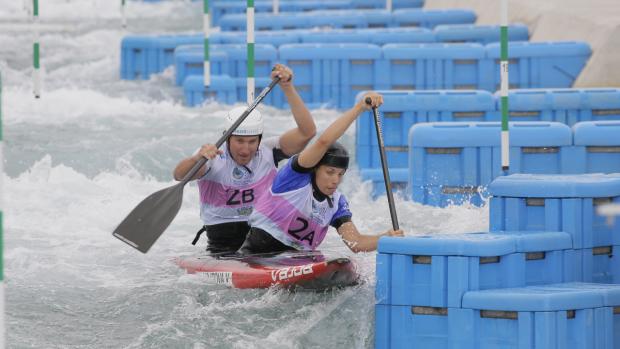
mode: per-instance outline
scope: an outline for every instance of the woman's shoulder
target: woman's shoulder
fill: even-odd
[[[311,172],[299,171],[297,163],[297,156],[293,156],[283,168],[279,170],[274,180],[272,187],[272,192],[277,193],[281,193],[295,190],[310,184],[311,180]]]

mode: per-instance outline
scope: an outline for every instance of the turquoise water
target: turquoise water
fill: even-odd
[[[129,33],[153,33],[198,31],[202,28],[200,3],[180,1],[157,4],[130,3],[127,9],[129,28],[125,31],[120,28],[119,4],[101,0],[50,0],[41,3],[41,66],[45,68],[42,98],[35,101],[32,92],[31,48],[33,37],[24,0],[0,5],[0,69],[3,78],[4,154],[3,196],[5,217],[5,270],[7,345],[14,348],[371,348],[374,340],[374,253],[352,255],[333,230],[329,232],[323,247],[351,255],[358,263],[364,282],[358,286],[324,293],[294,293],[278,290],[232,290],[221,286],[205,285],[199,277],[185,274],[169,261],[176,256],[198,253],[201,249],[190,244],[199,225],[197,188],[192,184],[185,189],[183,205],[176,219],[148,254],[141,254],[111,236],[112,229],[147,195],[173,184],[171,172],[176,163],[203,143],[215,141],[221,133],[224,115],[231,106],[214,103],[193,110],[182,105],[182,91],[174,86],[172,69],[143,82],[119,80],[120,40]],[[396,202],[401,225],[407,234],[442,233],[486,230],[488,222],[487,208],[457,207],[442,209],[421,206],[397,197]],[[390,228],[386,197],[371,199],[369,183],[361,183],[356,167],[350,169],[342,189],[351,202],[355,223],[362,232],[376,234]],[[289,112],[261,106],[266,119],[267,136],[279,134],[295,125]],[[321,130],[339,115],[334,110],[315,110],[313,114]],[[354,149],[354,128],[344,136],[344,144]]]

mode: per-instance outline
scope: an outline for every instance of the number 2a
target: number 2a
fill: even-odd
[[[297,221],[301,222],[302,226],[301,228],[295,229],[289,229],[288,232],[290,235],[296,238],[300,241],[304,241],[305,240],[309,242],[311,246],[312,245],[314,237],[315,232],[311,231],[306,234],[302,236],[298,234],[303,232],[307,229],[309,224],[307,220],[303,218],[297,216],[296,221]]]
[[[234,189],[231,195],[225,204],[230,205],[237,205],[243,203],[249,203],[253,201],[254,199],[253,189],[247,189],[242,191],[235,189]],[[241,194],[241,198],[239,198],[239,194]]]

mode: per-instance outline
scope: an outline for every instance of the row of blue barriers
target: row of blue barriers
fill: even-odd
[[[275,14],[259,13],[255,15],[255,30],[275,30],[321,28],[338,28],[342,29],[353,28],[377,28],[400,27],[422,27],[431,29],[440,24],[472,24],[477,20],[474,11],[461,9],[442,10],[406,9],[401,9],[390,12],[386,10],[348,10],[314,11],[306,13],[299,13],[293,16],[287,13]],[[247,23],[246,14],[232,14],[223,16],[219,22],[222,31],[245,31]]]
[[[266,73],[262,76],[257,67],[256,76],[268,77],[268,68],[278,61],[294,69],[296,86],[304,101],[311,104],[320,104],[345,109],[351,106],[357,93],[366,90],[480,89],[495,92],[499,84],[499,44],[482,45],[478,44],[389,44],[382,47],[369,44],[285,44],[277,49],[273,46],[257,44],[255,48],[256,62]],[[586,63],[591,53],[589,46],[582,42],[547,42],[543,43],[513,42],[508,46],[513,54],[509,80],[513,88],[570,87]],[[192,73],[202,75],[202,51],[200,46],[189,48],[179,47],[175,59],[193,67]],[[245,67],[246,51],[239,45],[221,45],[212,52],[227,51],[228,56],[220,58],[229,62],[229,66]],[[221,71],[222,65],[216,58],[210,66],[214,75],[224,74],[236,78],[245,78],[243,69]],[[187,78],[181,74],[191,70],[177,66],[178,82]],[[274,100],[276,107],[284,107],[285,100]],[[244,100],[243,96],[238,96],[238,100]]]
[[[380,114],[386,145],[390,149],[406,152],[409,144],[409,129],[415,124],[433,122],[480,122],[501,120],[501,101],[499,93],[492,94],[486,91],[461,91],[453,90],[431,91],[380,91],[384,99]],[[526,89],[510,90],[508,95],[509,121],[536,121],[559,122],[571,126],[582,121],[607,121],[620,120],[620,89],[611,88],[591,89]],[[376,148],[377,143],[374,128],[374,122],[371,113],[364,113],[357,121],[356,132],[357,162],[360,168],[371,168],[380,166],[378,154],[368,151],[364,147]],[[388,150],[390,167],[407,167],[407,156],[392,154]],[[575,141],[581,143],[582,135],[576,135]],[[362,92],[356,98],[361,98]]]
[[[620,246],[620,220],[616,219],[611,224],[607,218],[597,213],[597,208],[601,205],[620,202],[620,173],[607,174],[563,175],[520,174],[499,177],[488,186],[491,194],[490,207],[490,231],[518,230],[529,231],[562,231],[570,234],[575,249],[589,249],[589,255],[600,256],[595,258],[617,258],[613,254],[618,251],[616,246]],[[620,269],[614,269],[606,273],[598,272],[585,281],[608,282],[620,283]]]
[[[268,31],[256,32],[255,39],[256,44],[268,44],[277,47],[284,44],[303,43],[369,43],[382,46],[391,43],[467,42],[475,42],[483,44],[500,41],[500,26],[482,26],[467,24],[465,25],[441,25],[432,30],[424,28],[345,29],[329,30],[305,30]],[[130,80],[137,79],[147,79],[153,74],[161,72],[167,67],[174,63],[174,49],[182,45],[202,45],[204,41],[204,34],[186,34],[188,35],[126,36],[121,42],[121,78]],[[209,44],[241,44],[246,42],[246,32],[217,32],[210,34]],[[510,25],[508,32],[510,41],[527,41],[529,37],[528,28],[523,25]]]
[[[382,128],[387,146],[407,151],[409,130],[413,125],[426,122],[471,121],[501,121],[501,101],[499,93],[492,94],[486,91],[466,91],[444,90],[442,91],[379,91],[383,96],[384,103],[381,109]],[[592,88],[578,89],[567,88],[563,89],[527,89],[509,90],[508,95],[508,116],[511,121],[538,121],[559,122],[570,126],[583,121],[607,121],[620,120],[620,89],[612,88]],[[358,120],[356,126],[356,141],[358,157],[358,165],[362,168],[379,166],[377,154],[371,154],[359,147],[367,146],[376,147],[377,143],[375,134],[373,116],[369,113],[364,113]],[[390,158],[390,165],[394,167],[407,167],[406,157]],[[575,135],[576,144],[581,144],[582,135]],[[361,98],[362,92],[357,98]]]
[[[377,262],[375,348],[610,348],[620,348],[620,259],[615,252],[620,246],[620,221],[608,225],[596,210],[601,203],[620,202],[620,174],[558,175],[535,175],[518,174],[497,178],[488,188],[492,195],[490,233],[438,234],[400,238],[382,238],[379,243]]]
[[[426,348],[443,349],[453,348],[464,349],[525,348],[547,349],[570,348],[597,348],[616,349],[620,340],[617,329],[619,320],[617,320],[619,285],[583,283],[563,283],[557,284],[466,292],[462,298],[462,305],[457,308],[442,308],[401,305],[375,305],[375,349],[393,348],[422,349]]]
[[[409,131],[408,147],[386,145],[386,149],[392,182],[396,182],[395,187],[406,187],[408,197],[417,202],[440,207],[467,202],[481,206],[488,196],[486,186],[501,175],[500,122],[469,123],[465,122],[416,123]],[[554,122],[510,122],[510,173],[561,174],[590,173],[620,173],[620,121],[577,122],[572,130],[566,125]],[[361,168],[361,178],[373,181],[376,195],[383,191],[381,170],[377,167],[371,168]],[[378,160],[377,146],[363,146],[357,145],[355,158],[365,166],[370,153],[374,165]]]
[[[315,0],[297,0],[295,1],[280,1],[279,8],[279,12],[304,12],[321,10],[358,9],[378,9],[386,7],[386,0],[331,0],[327,1]],[[213,23],[218,25],[222,16],[229,14],[245,14],[247,7],[247,1],[219,1],[209,5]],[[424,0],[393,0],[392,5],[392,9],[415,8],[421,8],[424,4]],[[263,1],[259,0],[254,2],[254,8],[256,13],[269,13],[273,12],[273,0]],[[298,13],[290,13],[289,16],[296,16]]]
[[[404,189],[412,175],[409,171],[413,148],[410,141],[419,147],[474,147],[469,151],[452,150],[454,159],[449,161],[466,162],[464,155],[471,151],[479,152],[483,149],[494,149],[493,157],[486,160],[492,172],[470,169],[471,178],[479,178],[475,184],[470,180],[466,181],[463,172],[429,173],[425,176],[415,174],[417,185],[426,182],[435,184],[435,191],[441,191],[437,184],[461,186],[460,191],[471,191],[479,204],[482,199],[477,193],[483,183],[487,184],[499,174],[498,156],[499,136],[499,123],[484,123],[484,121],[500,121],[500,97],[485,91],[379,91],[383,94],[385,103],[381,108],[381,119],[393,187]],[[512,130],[516,133],[511,146],[526,146],[519,143],[521,139],[532,142],[525,132],[533,125],[540,125],[528,121],[556,121],[571,125],[585,121],[607,121],[620,120],[620,89],[530,89],[509,91],[509,118],[520,125]],[[534,126],[531,132],[544,134],[546,129],[561,135],[562,143],[555,146],[569,146],[563,163],[552,161],[544,165],[557,167],[544,170],[555,173],[620,172],[620,164],[617,160],[607,163],[604,158],[614,154],[614,132],[618,132],[617,126],[612,122],[604,126],[583,123],[575,129],[573,138],[569,129],[560,125],[549,127]],[[363,179],[373,181],[375,195],[383,192],[382,177],[372,114],[366,113],[358,119],[356,126],[356,158]],[[512,160],[512,169],[519,173],[532,168],[530,164],[516,158]],[[422,133],[421,137],[412,136],[409,132],[413,125],[428,122],[437,124],[420,125],[415,132]],[[449,173],[460,178],[465,182],[444,182]],[[429,203],[428,197],[420,192],[415,201]],[[542,137],[539,146],[550,145],[551,138]],[[448,156],[435,156],[437,162],[448,161]],[[589,151],[574,153],[577,146]],[[575,165],[570,163],[570,156],[577,156]],[[460,124],[448,123],[442,126],[441,122],[461,122]],[[433,136],[440,139],[431,143]],[[483,121],[477,124],[461,123]],[[443,195],[446,200],[451,195]],[[442,206],[447,202],[440,200]],[[437,193],[436,198],[443,197]]]
[[[296,0],[292,1],[282,0],[279,3],[279,12],[302,12],[322,10],[355,9],[380,9],[386,7],[386,0]],[[247,0],[211,0],[209,3],[209,11],[212,22],[217,26],[222,16],[229,14],[238,14],[245,13],[247,9]],[[392,0],[392,9],[413,8],[421,8],[424,4],[424,0]],[[254,9],[256,13],[266,13],[273,12],[273,0],[259,0],[254,2]],[[159,2],[162,0],[142,0],[146,2]]]

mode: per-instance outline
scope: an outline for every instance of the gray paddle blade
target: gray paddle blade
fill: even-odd
[[[137,206],[132,211],[120,224],[113,233],[114,236],[145,254],[170,224],[178,212],[182,203],[183,189],[184,183],[182,182],[174,186],[159,191],[154,193],[145,199]]]

